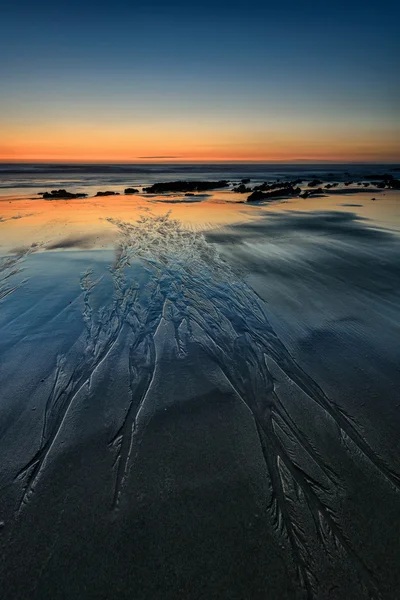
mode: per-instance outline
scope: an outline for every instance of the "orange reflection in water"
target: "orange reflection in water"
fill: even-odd
[[[348,211],[368,220],[370,225],[400,230],[400,192],[341,194],[304,199],[297,198],[262,204],[245,204],[245,196],[227,191],[218,191],[204,196],[199,196],[199,202],[192,196],[189,201],[182,195],[168,196],[113,196],[72,200],[48,200],[9,196],[0,198],[0,254],[14,253],[23,247],[38,244],[47,247],[74,249],[111,248],[116,242],[118,234],[116,227],[106,219],[111,218],[126,221],[134,221],[147,214],[159,215],[169,213],[190,229],[204,231],[268,216],[269,212],[298,211]]]
[[[256,208],[243,205],[243,196],[225,192],[213,193],[204,198],[200,196],[198,201],[192,196],[190,202],[185,200],[183,196],[164,197],[156,196],[144,197],[140,195],[134,196],[112,196],[71,200],[56,200],[52,201],[25,197],[7,196],[0,199],[0,253],[4,254],[35,243],[45,246],[54,245],[61,240],[67,241],[65,247],[98,248],[114,246],[117,235],[117,231],[114,225],[108,222],[108,218],[118,219],[124,221],[134,221],[147,214],[161,215],[170,212],[171,217],[179,220],[190,229],[204,230],[251,219]],[[76,246],[72,245],[76,239]]]

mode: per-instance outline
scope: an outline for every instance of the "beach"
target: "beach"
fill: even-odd
[[[400,345],[400,190],[375,184],[399,177],[397,165],[263,165],[259,164],[183,165],[9,165],[0,168],[0,574],[9,599],[28,599],[88,598],[189,599],[397,599],[400,582],[396,564],[400,549],[399,375]],[[156,182],[229,180],[226,188],[155,194],[143,191]],[[301,193],[253,202],[235,186],[269,187],[300,180]],[[44,199],[44,192],[63,189],[88,196],[74,199]],[[123,192],[130,186],[138,191],[131,195]]]

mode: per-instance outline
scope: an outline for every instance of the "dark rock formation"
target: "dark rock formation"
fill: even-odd
[[[250,183],[251,179],[250,181],[250,178],[245,178],[241,180],[242,185],[243,184],[247,184]]]
[[[129,187],[124,190],[124,194],[128,195],[133,194],[139,193],[139,191],[138,189]]]
[[[264,200],[273,200],[277,198],[285,197],[290,196],[296,196],[300,195],[301,190],[299,187],[295,188],[290,185],[288,185],[275,190],[264,192],[266,191],[258,190],[253,191],[251,195],[247,198],[247,202],[250,202]]]
[[[314,179],[308,183],[308,187],[314,187],[323,183],[322,181],[317,179]]]
[[[273,183],[264,182],[264,183],[254,187],[252,191],[266,191],[264,192],[285,188],[293,188],[299,181],[297,180],[293,182],[279,182],[279,179],[277,182]]]
[[[394,189],[399,190],[400,188],[400,180],[396,179],[391,179],[393,180],[388,181],[388,188],[390,189]]]
[[[246,187],[243,183],[238,186],[233,188],[232,191],[238,193],[249,193],[253,190],[249,187]]]
[[[87,197],[87,194],[81,193],[71,193],[64,189],[60,189],[58,190],[53,190],[50,192],[40,192],[40,195],[42,195],[44,199],[51,199],[49,200],[58,199],[72,199],[83,198]]]
[[[320,188],[316,188],[318,189],[308,190],[307,190],[299,194],[301,198],[305,198],[304,199],[317,195],[324,194],[324,189]]]
[[[272,190],[276,186],[280,187],[280,185],[278,184],[270,184],[269,182],[265,182],[262,184],[260,184],[254,187],[253,190],[254,191],[268,191]]]
[[[142,188],[145,193],[160,194],[171,192],[186,192],[205,191],[227,187],[229,186],[229,182],[225,180],[219,181],[179,181],[160,183],[156,183],[149,187]]]
[[[391,175],[390,178],[372,182],[372,185],[380,189],[400,189],[400,180],[394,179]],[[369,184],[364,184],[367,185]]]
[[[102,192],[100,191],[96,193],[96,197],[103,196],[108,196],[117,195],[121,195],[117,192],[111,191],[106,191]]]

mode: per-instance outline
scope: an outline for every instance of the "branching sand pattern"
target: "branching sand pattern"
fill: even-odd
[[[34,243],[32,245],[22,249],[16,254],[11,256],[7,256],[0,259],[0,301],[15,291],[25,283],[28,279],[25,279],[13,285],[9,280],[22,271],[22,264],[25,258],[34,252],[38,251],[42,247],[38,244]]]
[[[116,454],[112,511],[118,511],[135,454],[145,431],[150,412],[143,411],[158,359],[154,339],[162,319],[172,324],[175,332],[176,360],[184,359],[189,352],[189,344],[198,344],[218,366],[237,396],[251,414],[254,421],[270,482],[270,499],[265,505],[278,535],[290,547],[294,566],[306,599],[318,598],[318,575],[315,558],[315,547],[336,561],[350,561],[368,598],[380,597],[372,574],[348,539],[335,508],[335,497],[340,486],[340,478],[300,427],[276,388],[272,371],[278,367],[292,385],[322,410],[327,420],[336,427],[338,438],[348,441],[396,490],[400,487],[400,478],[366,442],[356,422],[338,406],[332,403],[313,379],[300,368],[272,329],[259,298],[219,257],[214,246],[207,243],[201,233],[189,231],[167,215],[159,217],[147,215],[133,223],[109,219],[120,231],[120,242],[114,265],[109,269],[114,283],[114,294],[109,304],[96,311],[92,308],[91,295],[99,280],[93,282],[90,270],[81,277],[84,311],[85,333],[78,341],[80,359],[72,365],[68,356],[59,357],[51,392],[47,400],[42,433],[39,448],[32,459],[17,476],[23,483],[23,492],[18,511],[22,511],[34,492],[70,407],[81,391],[90,391],[93,374],[105,362],[121,335],[128,336],[130,401],[123,420],[109,447]],[[127,269],[133,261],[141,261],[150,279],[143,285],[129,277]],[[307,455],[307,466],[297,457]]]

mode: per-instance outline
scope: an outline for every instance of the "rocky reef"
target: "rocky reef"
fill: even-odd
[[[298,187],[295,187],[290,184],[283,184],[279,189],[273,189],[268,191],[258,190],[253,191],[251,195],[247,198],[247,202],[251,202],[265,200],[273,200],[277,198],[287,197],[294,196],[299,196],[302,190]]]
[[[229,186],[229,181],[225,180],[218,181],[176,181],[160,183],[156,183],[149,187],[142,188],[145,193],[160,194],[171,192],[193,192],[206,191],[215,189],[224,188]]]
[[[105,196],[121,195],[117,192],[111,191],[103,191],[105,192],[100,191],[96,193],[96,197]]]
[[[232,191],[236,193],[248,193],[252,192],[252,188],[248,187],[243,183],[241,183],[241,184],[233,188]]]
[[[62,199],[74,199],[83,198],[87,197],[87,194],[81,193],[75,193],[69,192],[64,189],[59,189],[57,190],[53,190],[49,192],[39,192],[39,195],[42,195],[43,199],[53,200]]]
[[[325,192],[325,190],[320,187],[315,189],[310,190],[306,190],[299,194],[300,197],[305,199],[310,197],[322,194],[326,193]]]

